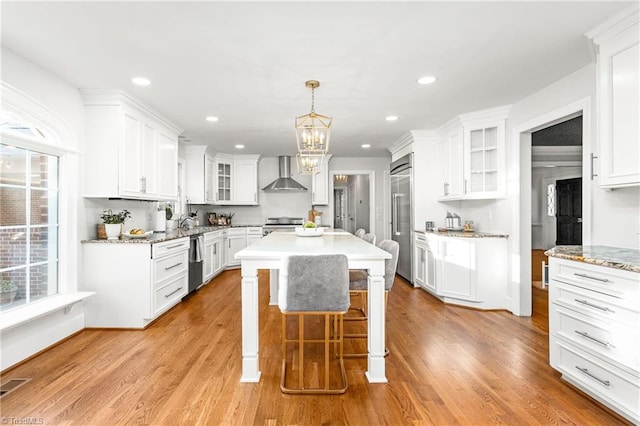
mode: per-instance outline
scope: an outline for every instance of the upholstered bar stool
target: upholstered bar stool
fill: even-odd
[[[351,292],[350,295],[352,299],[357,296],[360,300],[357,305],[352,304],[350,310],[358,312],[359,316],[347,316],[345,319],[348,321],[357,321],[366,320],[366,295],[359,292]],[[361,270],[350,270],[350,281],[356,280],[363,276],[368,276],[367,271]],[[363,240],[371,244],[375,245],[376,241],[376,235],[372,233],[365,233],[362,237]],[[355,279],[352,279],[352,277],[359,277]]]
[[[361,228],[360,228],[356,230],[354,235],[362,239],[366,232],[365,229]]]
[[[280,274],[279,297],[279,306],[282,312],[282,360],[281,389],[283,393],[302,394],[337,394],[344,393],[348,386],[343,357],[343,317],[349,306],[349,278],[347,257],[343,255],[311,255],[307,256],[291,256],[285,259]],[[324,344],[324,379],[321,387],[310,387],[305,382],[305,344]],[[287,387],[287,347],[289,343],[296,343],[298,351],[297,360],[297,387]],[[309,316],[321,317],[323,321],[324,335],[323,339],[305,337],[305,318]],[[330,377],[330,357],[335,357],[340,369],[341,381],[340,386],[333,386]],[[289,339],[287,333],[287,318],[292,316],[297,319],[297,337]],[[334,344],[334,350],[330,351],[330,344]],[[292,354],[292,365],[295,358]]]
[[[365,233],[362,239],[374,245],[376,244],[376,235],[372,233]]]
[[[391,258],[385,260],[385,271],[384,275],[385,283],[385,310],[387,305],[388,294],[393,286],[397,267],[399,252],[399,246],[398,242],[391,240],[382,240],[377,247],[391,254]],[[365,301],[364,306],[356,308],[362,315],[351,319],[360,320],[367,320],[367,310],[366,303],[368,288],[368,271],[354,270],[350,271],[349,284],[349,288],[350,294],[359,294]],[[344,338],[348,339],[353,338],[364,338],[368,337],[367,333],[353,333],[349,334],[344,334]],[[367,355],[367,353],[349,353],[342,356],[347,357],[362,357]]]

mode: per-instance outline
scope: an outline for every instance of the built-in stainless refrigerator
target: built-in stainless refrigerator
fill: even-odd
[[[412,253],[413,208],[412,207],[413,187],[412,189],[413,179],[412,166],[413,154],[411,153],[391,163],[390,169],[391,217],[391,228],[392,240],[399,242],[399,256],[397,268],[397,273],[403,277],[411,283],[413,282]]]

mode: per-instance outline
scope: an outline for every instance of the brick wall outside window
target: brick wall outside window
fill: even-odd
[[[0,310],[7,310],[57,293],[58,221],[58,192],[57,187],[58,159],[54,157],[0,144],[0,280],[10,282],[19,289],[10,303],[4,295],[0,301]]]

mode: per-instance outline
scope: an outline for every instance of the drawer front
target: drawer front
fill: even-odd
[[[183,297],[187,295],[188,289],[188,277],[184,274],[183,276],[179,276],[168,282],[162,287],[155,290],[154,301],[154,314],[157,315],[180,301]]]
[[[416,232],[415,235],[415,239],[416,243],[420,242],[426,244],[426,237],[424,234]]]
[[[261,237],[262,235],[262,227],[247,227],[246,230],[246,235],[257,235]]]
[[[189,237],[183,238],[167,241],[161,243],[157,243],[152,245],[152,258],[156,258],[178,252],[182,250],[189,250]]]
[[[588,264],[586,263],[552,258],[550,262],[550,277],[552,279],[602,293],[622,299],[632,301],[637,309],[640,304],[640,274],[607,267]]]
[[[206,244],[216,239],[218,239],[222,237],[222,231],[212,231],[214,232],[209,232],[204,234],[204,243]]]
[[[227,229],[229,237],[230,236],[245,236],[246,234],[246,228],[229,228],[230,229]]]
[[[585,353],[569,344],[556,339],[554,344],[558,346],[558,370],[571,379],[585,388],[588,392],[596,395],[619,411],[623,412],[628,417],[633,417],[637,423],[640,410],[640,386],[639,379],[623,372]]]
[[[154,283],[156,288],[169,278],[178,275],[186,275],[188,270],[188,253],[184,250],[182,253],[160,258],[154,260]]]
[[[631,301],[588,290],[581,287],[575,286],[552,280],[549,285],[549,301],[576,311],[586,315],[604,320],[609,320],[631,325],[636,325],[640,323],[640,313],[637,308],[635,301]]]
[[[560,336],[586,351],[600,358],[604,357],[620,364],[625,370],[629,369],[636,375],[640,375],[640,329],[637,325],[635,328],[624,326],[619,323],[611,321],[604,321],[583,315],[577,312],[558,306],[552,305],[549,310],[550,320],[550,334]]]

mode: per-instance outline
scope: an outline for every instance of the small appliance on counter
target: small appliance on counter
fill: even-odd
[[[457,214],[449,212],[447,212],[445,220],[445,228],[448,230],[454,231],[458,231],[463,230],[463,228],[461,222],[461,218]]]

